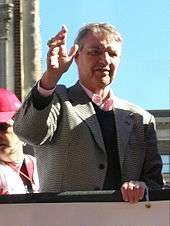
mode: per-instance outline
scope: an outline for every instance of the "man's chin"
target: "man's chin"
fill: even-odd
[[[111,82],[110,76],[109,79],[104,77],[102,78],[101,79],[98,84],[101,88],[104,88],[111,84],[112,80]]]

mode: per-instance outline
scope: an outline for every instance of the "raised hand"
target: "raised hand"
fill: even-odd
[[[68,54],[66,44],[68,30],[66,26],[62,26],[62,29],[58,32],[56,36],[50,39],[47,44],[49,46],[49,50],[47,56],[47,70],[42,78],[40,82],[42,87],[47,89],[51,89],[55,87],[56,84],[60,78],[63,74],[65,72],[68,70],[78,49],[78,45],[74,45],[70,50]]]

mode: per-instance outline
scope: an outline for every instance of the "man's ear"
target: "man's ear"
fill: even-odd
[[[76,58],[74,59],[78,58],[79,54],[79,51],[77,51],[74,57]]]
[[[79,56],[79,51],[77,51],[74,57],[76,64]]]

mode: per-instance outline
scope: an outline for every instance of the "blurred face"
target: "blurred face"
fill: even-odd
[[[94,34],[90,33],[85,36],[81,42],[82,43],[82,47],[77,54],[75,58],[78,67],[79,73],[79,78],[82,84],[87,88],[93,92],[97,93],[99,89],[100,90],[103,89],[110,84],[115,77],[120,60],[121,50],[121,43],[114,40],[112,36],[105,35],[101,33],[98,33]]]
[[[23,158],[22,143],[13,131],[13,120],[11,120],[7,123],[0,123],[0,160],[7,162],[14,162],[19,163]]]

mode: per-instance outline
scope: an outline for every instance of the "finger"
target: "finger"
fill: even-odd
[[[68,30],[66,26],[64,25],[62,25],[62,28],[60,36],[62,41],[63,39],[63,44],[66,45],[67,43],[67,36]]]
[[[127,202],[128,200],[128,192],[127,191],[128,187],[128,183],[126,182],[122,185],[121,190],[123,200]]]
[[[58,35],[60,36],[50,39],[47,43],[47,44],[49,48],[53,48],[61,45],[65,43],[65,35]]]
[[[65,43],[64,39],[57,39],[59,40],[50,41],[52,40],[48,41],[48,43],[47,44],[49,48],[54,48],[59,46]]]
[[[54,42],[55,39],[64,37],[65,35],[68,31],[67,27],[64,25],[62,25],[62,27],[60,31],[50,40],[53,40]]]
[[[61,30],[53,37],[47,42],[47,45],[50,47],[54,47],[64,44],[66,44],[67,33],[68,31],[67,27],[64,25],[63,25]]]
[[[50,67],[54,68],[58,68],[58,62],[57,64],[58,60],[58,57],[59,47],[54,48],[53,49],[51,48],[48,52],[47,57],[47,61],[48,69]]]
[[[65,45],[61,45],[59,49],[58,56],[59,54],[60,58],[65,57],[67,57],[67,50]]]
[[[142,200],[144,197],[145,188],[144,187],[140,187],[139,190],[139,200]]]
[[[49,61],[51,57],[55,55],[56,53],[55,49],[54,48],[50,48],[47,54],[47,61]]]
[[[59,47],[53,47],[55,48],[52,47],[50,48],[49,49],[49,50],[47,54],[48,57],[55,56],[53,55],[58,55],[59,49]]]
[[[76,43],[70,50],[68,56],[72,59],[76,54],[79,48],[79,47]]]
[[[65,25],[62,25],[62,28],[60,32],[54,37],[54,41],[59,40],[60,40],[64,43],[62,44],[66,44],[67,38],[68,29],[67,28]]]
[[[128,200],[130,203],[134,203],[135,201],[135,195],[134,186],[129,185],[127,191]]]
[[[128,184],[128,199],[130,203],[137,203],[139,200],[139,192],[140,184],[138,182],[134,181],[130,181]]]
[[[66,25],[64,23],[62,26],[62,30],[60,30],[64,33],[68,33],[68,29]]]
[[[134,203],[137,203],[140,199],[139,192],[140,190],[139,185],[135,185],[134,192]]]

